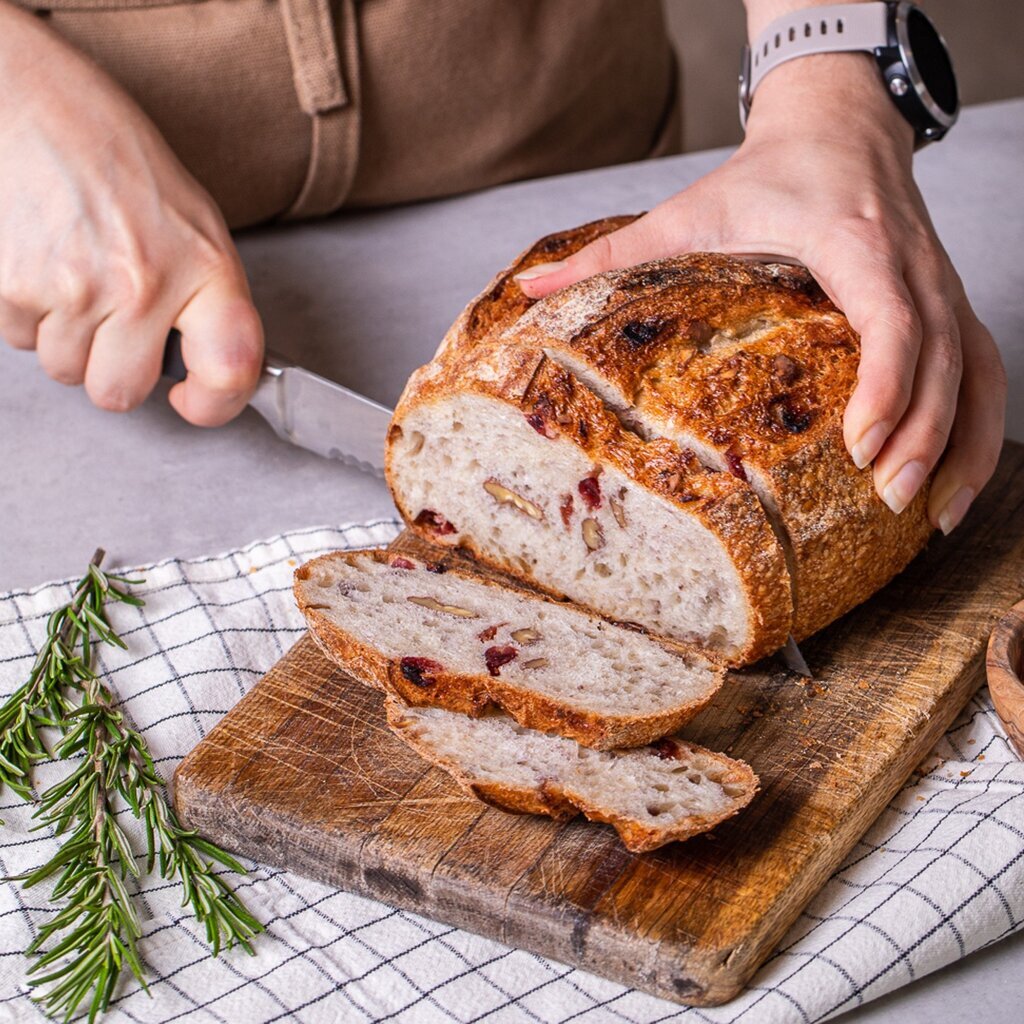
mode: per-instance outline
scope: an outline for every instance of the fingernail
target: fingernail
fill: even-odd
[[[565,261],[556,261],[554,262],[538,263],[515,275],[513,279],[517,281],[529,281],[559,271],[566,265]]]
[[[882,494],[883,501],[894,513],[899,514],[908,506],[921,487],[927,475],[927,470],[922,462],[915,460],[906,463],[885,487]]]
[[[953,496],[939,515],[938,519],[939,527],[944,535],[949,535],[952,531],[962,520],[975,497],[975,492],[971,487],[963,486]]]
[[[853,446],[850,453],[855,465],[859,469],[864,469],[878,454],[888,435],[887,426],[880,421],[867,429]]]

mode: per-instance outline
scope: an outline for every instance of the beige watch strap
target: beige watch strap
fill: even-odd
[[[884,2],[838,4],[810,7],[781,16],[770,23],[744,53],[740,95],[741,120],[745,125],[746,115],[757,87],[766,74],[784,62],[798,57],[827,52],[871,51],[886,45],[888,33],[888,5]]]

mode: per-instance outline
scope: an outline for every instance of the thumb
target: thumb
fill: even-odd
[[[183,418],[198,426],[219,426],[236,416],[245,406],[259,379],[263,358],[263,332],[260,318],[253,304],[240,265],[220,272],[194,294],[173,324],[182,333],[182,355],[187,371],[186,379],[172,388],[169,395],[170,404]]]
[[[596,239],[565,260],[551,263],[534,264],[514,277],[524,293],[531,298],[540,298],[554,291],[596,274],[626,267],[686,251],[685,240],[675,231],[670,238],[663,228],[663,219],[658,210],[654,210],[626,226]]]

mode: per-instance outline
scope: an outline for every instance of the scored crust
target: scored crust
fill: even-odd
[[[438,707],[476,717],[497,706],[525,727],[558,733],[596,750],[642,746],[679,729],[711,701],[725,679],[722,667],[713,672],[718,681],[697,698],[649,714],[638,708],[633,714],[607,714],[575,706],[555,696],[528,690],[487,674],[468,674],[447,669],[432,672],[427,682],[414,683],[402,670],[402,657],[391,657],[339,625],[322,605],[323,591],[315,585],[319,573],[330,579],[332,566],[340,560],[350,565],[368,556],[378,564],[393,565],[396,558],[417,568],[407,556],[396,556],[382,550],[339,551],[313,559],[295,569],[294,595],[312,636],[324,653],[359,681],[399,698],[408,705]],[[507,588],[475,573],[445,567],[445,575],[459,577],[497,592]],[[684,658],[698,656],[702,662],[710,660],[678,645],[661,642],[662,646]],[[517,596],[534,601],[559,604],[544,595],[517,590]]]
[[[800,639],[817,631],[882,587],[921,550],[932,531],[926,516],[927,486],[902,515],[893,514],[875,492],[870,468],[857,471],[843,444],[843,412],[856,383],[860,338],[804,269],[782,265],[765,265],[718,254],[698,253],[665,259],[579,282],[534,305],[502,335],[510,342],[539,347],[582,379],[645,436],[666,437],[696,450],[703,461],[750,481],[768,509],[787,551],[796,597],[792,633]]]
[[[413,373],[393,416],[384,466],[395,503],[409,527],[433,543],[460,545],[481,561],[561,597],[559,592],[532,577],[526,570],[497,561],[471,537],[458,534],[439,536],[417,518],[421,510],[405,507],[397,475],[395,442],[401,435],[407,410],[461,393],[482,395],[514,406],[538,433],[554,442],[571,442],[597,466],[613,466],[645,489],[678,507],[680,514],[692,516],[716,538],[728,554],[739,580],[749,622],[746,644],[727,658],[729,664],[747,663],[781,648],[792,624],[792,595],[784,554],[758,499],[741,479],[704,467],[694,454],[665,439],[645,441],[621,425],[594,393],[541,351],[504,342],[482,344],[459,361],[436,360]],[[592,606],[589,610],[600,616],[602,609]]]
[[[545,779],[535,786],[524,786],[493,779],[482,779],[468,766],[450,757],[443,756],[420,735],[415,714],[393,697],[385,699],[387,722],[395,734],[430,763],[446,771],[464,791],[490,805],[507,812],[545,815],[559,821],[569,820],[581,812],[590,820],[609,824],[615,828],[626,848],[635,853],[649,852],[673,841],[682,841],[710,830],[742,810],[756,795],[759,783],[756,775],[746,763],[689,743],[676,737],[658,743],[659,756],[697,758],[715,763],[722,771],[721,781],[737,791],[719,811],[711,814],[692,814],[665,826],[654,826],[616,812],[598,802],[587,800],[569,786],[554,779]],[[638,754],[652,748],[639,748]]]
[[[525,294],[514,279],[515,275],[537,264],[564,260],[597,238],[626,226],[641,216],[637,214],[603,218],[570,229],[545,236],[517,256],[508,267],[496,274],[480,294],[468,304],[446,334],[434,358],[458,358],[489,338],[497,336],[519,319],[536,301]]]

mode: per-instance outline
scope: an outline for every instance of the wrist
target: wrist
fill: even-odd
[[[909,161],[914,151],[914,131],[887,94],[876,64],[870,53],[842,52],[804,56],[781,64],[765,75],[758,88],[747,119],[746,136],[749,141],[795,135],[848,141],[854,139],[876,143],[884,140]]]

